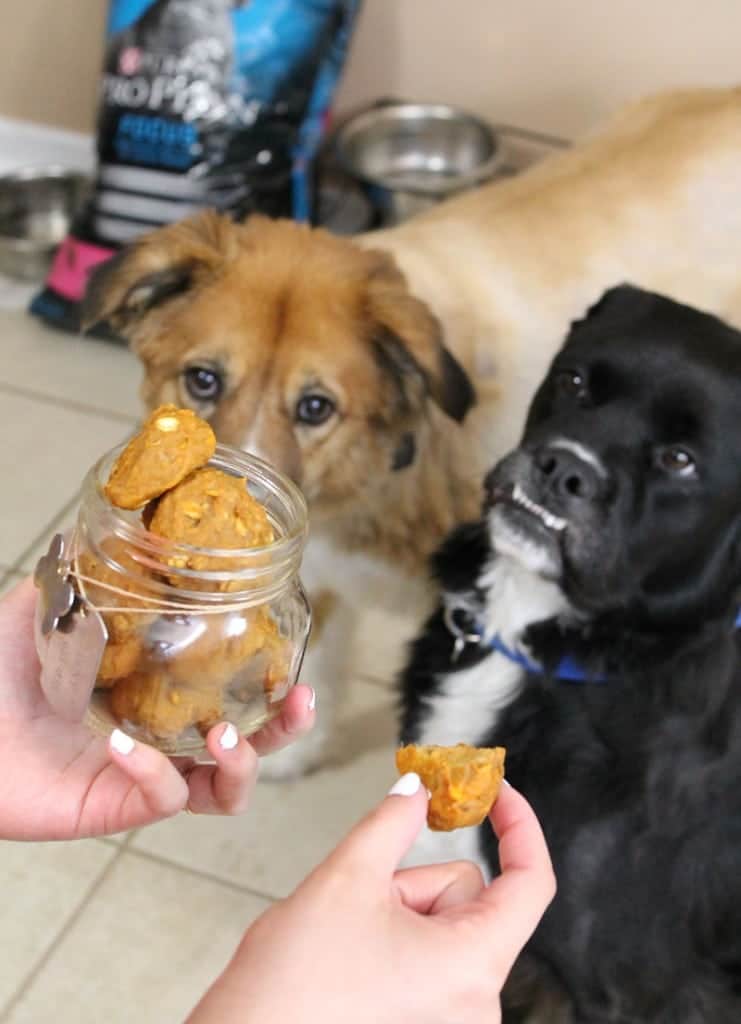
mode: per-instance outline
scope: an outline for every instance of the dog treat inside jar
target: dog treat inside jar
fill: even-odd
[[[57,663],[75,661],[74,642],[99,646],[90,683],[83,718],[94,731],[107,734],[117,727],[169,754],[196,754],[205,749],[205,734],[214,723],[227,719],[248,736],[277,714],[288,689],[296,682],[309,632],[310,614],[298,573],[306,535],[306,507],[301,493],[290,481],[259,460],[237,450],[216,445],[210,427],[191,412],[168,406],[156,410],[129,444],[103,457],[86,478],[74,533],[41,561],[36,577],[43,591],[37,618],[37,640],[43,668],[42,684],[54,705],[70,687]],[[56,615],[60,579],[75,592]],[[57,597],[49,597],[49,578]]]

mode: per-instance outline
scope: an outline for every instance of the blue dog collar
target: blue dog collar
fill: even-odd
[[[511,661],[519,665],[530,674],[543,674],[545,670],[542,665],[533,661],[520,651],[512,648],[505,644],[497,634],[485,642],[481,636],[480,643],[486,642],[491,649],[501,654]],[[562,658],[553,669],[551,674],[559,680],[571,682],[585,682],[602,683],[606,682],[606,677],[600,675],[596,676],[588,676],[583,669],[574,659],[567,655]]]
[[[577,682],[603,683],[607,681],[605,677],[600,675],[590,676],[586,674],[584,670],[574,659],[567,655],[560,660],[551,672],[553,677],[562,681]],[[486,642],[489,647],[520,666],[530,674],[543,674],[545,670],[542,665],[533,661],[521,652],[506,645],[497,634],[487,641],[481,636],[479,643]]]
[[[463,630],[455,620],[455,611],[467,611],[463,606],[446,605],[443,618],[446,626],[454,638],[453,652],[450,659],[455,663],[467,645],[485,646],[501,654],[512,662],[518,665],[529,674],[544,674],[545,670],[543,666],[527,657],[523,652],[509,646],[497,634],[487,639],[485,632],[475,621],[472,631]],[[556,679],[567,682],[594,683],[606,683],[607,677],[600,675],[588,675],[583,668],[574,659],[567,655],[560,660],[550,674]],[[741,610],[735,619],[734,628],[741,629]]]

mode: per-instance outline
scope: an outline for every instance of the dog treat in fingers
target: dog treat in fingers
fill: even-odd
[[[154,411],[145,422],[141,430],[122,451],[113,467],[104,491],[107,498],[114,506],[129,510],[137,509],[177,485],[194,470],[205,465],[215,452],[216,441],[211,426],[190,410],[177,408],[173,405],[163,405]]]
[[[430,830],[445,831],[482,824],[497,798],[504,773],[505,748],[478,748],[463,744],[453,746],[425,746],[409,745],[396,750],[396,765],[400,774],[416,771],[431,794],[427,819]]]

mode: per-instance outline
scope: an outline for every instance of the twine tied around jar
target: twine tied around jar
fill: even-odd
[[[96,604],[87,592],[86,585],[94,586],[113,595],[119,595],[129,599],[133,596],[130,591],[84,573],[80,569],[78,552],[75,543],[72,547],[60,533],[53,537],[48,552],[39,560],[34,576],[35,582],[40,591],[43,605],[42,631],[46,634],[52,632],[71,611],[77,598],[87,608],[100,615],[121,613],[147,615],[155,612],[160,615],[219,615],[244,610],[245,600],[212,604],[179,601],[169,597],[165,599],[145,594],[136,596],[136,604]]]

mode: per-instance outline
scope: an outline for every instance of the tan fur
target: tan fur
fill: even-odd
[[[323,231],[257,217],[240,227],[211,212],[157,232],[144,240],[111,279],[98,312],[125,330],[146,368],[142,397],[149,408],[167,400],[188,403],[177,376],[184,362],[217,361],[228,371],[228,392],[209,417],[220,441],[242,445],[251,426],[259,421],[258,447],[276,464],[299,479],[311,503],[314,523],[330,520],[349,548],[372,550],[417,572],[442,534],[476,508],[479,484],[473,477],[439,476],[440,463],[466,458],[449,419],[428,407],[427,385],[413,374],[405,387],[406,409],[396,409],[400,399],[371,350],[371,335],[381,326],[400,339],[427,375],[430,392],[437,389],[439,330],[435,317],[408,291],[404,279],[386,256],[354,246]],[[305,382],[318,381],[340,402],[340,419],[328,433],[321,428],[294,428],[290,413]],[[129,308],[127,297],[146,290],[147,276],[170,267],[194,267],[191,288],[140,316]],[[400,474],[389,473],[394,449],[406,427],[415,428],[418,459]]]
[[[179,374],[187,363],[218,362],[227,372],[227,393],[215,409],[202,407],[222,441],[256,448],[300,480],[309,500],[313,530],[340,551],[363,553],[425,583],[428,556],[452,525],[477,513],[482,472],[518,439],[527,403],[570,325],[609,287],[627,280],[717,313],[741,326],[741,90],[687,90],[645,100],[622,111],[604,132],[510,180],[491,184],[449,201],[399,227],[348,240],[291,223],[255,217],[240,227],[210,213],[159,231],[134,246],[92,289],[89,317],[109,316],[130,339],[145,368],[143,395],[148,407],[167,401],[188,403]],[[479,404],[460,425],[442,411],[448,399],[440,339],[473,379]],[[336,399],[340,414],[324,427],[298,427],[293,419],[296,399],[308,381],[319,385]],[[152,306],[148,277],[185,270],[189,273],[188,289]],[[396,448],[408,431],[417,440],[415,462],[396,473],[390,469]],[[412,371],[392,369],[378,351],[391,339],[386,355],[405,351],[413,362]]]

